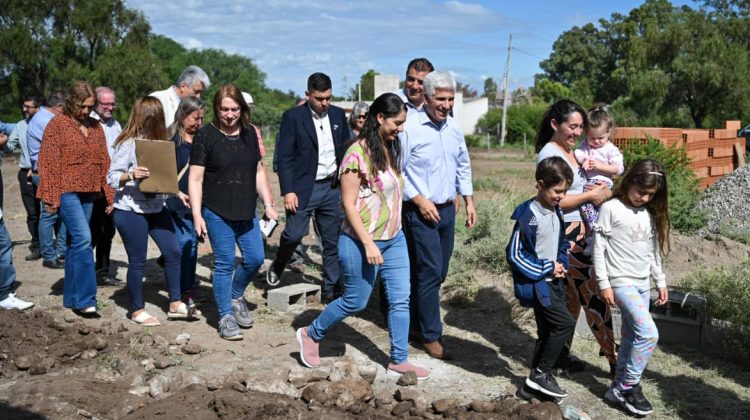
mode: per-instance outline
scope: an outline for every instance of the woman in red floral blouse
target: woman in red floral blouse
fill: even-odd
[[[65,274],[63,294],[63,305],[82,315],[96,315],[96,279],[89,224],[94,199],[99,194],[105,194],[108,204],[107,213],[111,212],[114,195],[113,189],[106,184],[106,175],[110,164],[104,133],[97,121],[89,117],[96,100],[95,90],[86,82],[78,81],[70,88],[64,104],[63,113],[53,118],[44,131],[38,166],[41,180],[37,196],[44,204],[46,211],[52,213],[58,212],[68,231],[68,246],[65,257]]]

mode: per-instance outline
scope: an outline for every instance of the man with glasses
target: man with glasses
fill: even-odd
[[[56,212],[52,213],[47,212],[44,205],[40,205],[41,210],[38,230],[39,234],[40,250],[43,260],[43,267],[55,269],[64,269],[64,264],[60,259],[64,258],[66,247],[66,229]],[[35,189],[39,186],[38,165],[38,159],[44,132],[47,126],[53,117],[62,113],[65,97],[65,93],[61,91],[56,91],[48,97],[46,106],[41,106],[29,121],[27,132],[27,144],[29,155],[29,159],[33,175],[33,181]],[[57,238],[53,238],[57,231]]]
[[[33,183],[31,165],[27,143],[28,122],[46,102],[45,98],[40,95],[27,95],[24,99],[22,106],[23,119],[17,123],[9,138],[6,148],[8,152],[13,153],[18,147],[20,151],[18,179],[22,200],[27,216],[27,227],[31,236],[31,242],[29,246],[30,254],[24,258],[28,261],[37,260],[41,258],[38,229],[40,212],[40,202],[36,197],[36,188]]]
[[[108,215],[106,197],[102,196],[95,199],[89,224],[91,232],[91,240],[92,246],[95,250],[95,267],[98,284],[119,286],[124,283],[110,273],[110,253],[113,239],[116,231],[110,209]],[[89,115],[98,121],[103,129],[107,145],[107,150],[111,161],[113,153],[113,145],[122,130],[121,125],[113,118],[113,112],[117,105],[115,92],[111,88],[104,86],[95,88],[96,96],[96,104]]]
[[[314,73],[308,79],[305,104],[285,111],[282,117],[278,142],[278,175],[287,219],[276,256],[267,273],[266,281],[271,285],[278,284],[285,268],[298,244],[309,231],[310,216],[314,216],[323,245],[323,269],[324,279],[322,300],[326,304],[334,299],[340,274],[337,256],[338,235],[341,223],[340,192],[337,183],[337,170],[345,151],[344,146],[350,138],[348,123],[343,109],[330,105],[332,94],[331,78],[323,73]]]
[[[403,90],[396,92],[401,98],[407,106],[408,114],[421,109],[424,103],[423,81],[427,74],[435,70],[429,59],[423,58],[415,58],[408,63],[404,86]]]
[[[210,84],[209,78],[203,69],[197,66],[191,65],[185,68],[180,75],[173,86],[161,91],[152,92],[149,96],[155,97],[161,101],[163,108],[165,118],[165,122],[167,129],[173,123],[176,110],[182,98],[189,96],[196,96],[200,98],[205,90],[209,88]],[[159,140],[168,140],[166,139],[156,139]]]

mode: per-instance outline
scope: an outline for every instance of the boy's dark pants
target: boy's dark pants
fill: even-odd
[[[565,303],[564,286],[560,280],[549,281],[551,305],[545,307],[536,299],[532,304],[537,325],[538,338],[535,345],[531,366],[532,370],[536,368],[545,373],[550,372],[570,338],[574,333],[576,322],[568,310]]]

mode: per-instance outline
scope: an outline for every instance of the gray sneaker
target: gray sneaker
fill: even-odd
[[[238,340],[242,340],[243,336],[235,318],[233,314],[229,314],[222,317],[219,323],[219,332],[222,339],[233,341]]]
[[[246,302],[244,298],[240,298],[238,299],[232,299],[231,301],[233,313],[237,323],[241,327],[248,328],[252,327],[254,320],[252,316],[247,307]]]

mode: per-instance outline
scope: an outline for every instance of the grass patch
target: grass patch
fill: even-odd
[[[476,226],[470,230],[465,228],[463,223],[465,217],[459,217],[456,224],[456,241],[448,275],[443,289],[447,296],[450,304],[457,306],[468,306],[473,304],[481,288],[475,276],[476,272],[480,269],[491,274],[500,274],[507,270],[507,264],[505,260],[505,249],[512,226],[510,216],[516,205],[527,198],[514,191],[510,184],[504,192],[497,198],[479,201],[477,205],[478,218]]]
[[[732,267],[723,267],[711,269],[701,268],[687,275],[680,284],[681,289],[703,296],[706,300],[706,315],[711,321],[713,325],[721,328],[725,334],[725,341],[722,353],[740,360],[746,360],[750,355],[750,300],[750,261],[746,260],[739,265]]]
[[[746,229],[740,228],[736,225],[736,222],[730,221],[722,223],[719,227],[719,234],[728,238],[735,241],[742,243],[746,245],[750,245],[750,230]]]

